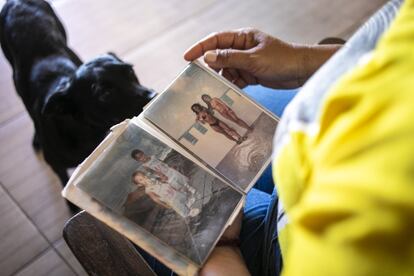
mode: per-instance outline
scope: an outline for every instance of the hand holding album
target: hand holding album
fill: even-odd
[[[253,28],[244,28],[236,30],[214,33],[201,40],[187,50],[183,57],[188,61],[193,61],[203,56],[208,66],[218,71],[222,70],[221,75],[239,87],[243,88],[248,85],[253,85],[260,84],[267,87],[277,88],[282,89],[298,87],[305,78],[304,74],[303,55],[307,47],[287,43],[272,36]]]

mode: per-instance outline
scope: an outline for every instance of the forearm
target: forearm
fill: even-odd
[[[250,274],[245,264],[239,248],[238,247],[224,246],[219,246],[214,249],[211,255],[206,263],[200,272],[200,276],[221,275],[236,275],[241,276]]]

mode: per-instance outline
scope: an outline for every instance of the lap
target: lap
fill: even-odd
[[[254,275],[258,275],[266,273],[277,274],[281,269],[281,257],[277,237],[276,220],[275,213],[278,199],[273,180],[271,166],[269,166],[264,172],[257,182],[252,190],[247,194],[240,238],[241,242],[241,250],[245,261],[250,271]],[[283,112],[285,107],[296,94],[296,90],[283,91],[279,90],[274,90],[255,86],[257,87],[248,87],[245,91],[246,93],[270,111],[280,117]]]
[[[246,264],[249,270],[252,275],[278,275],[281,270],[281,256],[277,236],[277,207],[278,197],[275,189],[272,195],[254,188],[247,194],[244,210],[244,214],[240,236],[241,246],[241,251]]]
[[[247,194],[246,203],[243,212],[243,217],[241,231],[240,235],[241,247],[240,247],[243,257],[250,272],[253,274],[259,269],[261,262],[261,254],[264,244],[265,221],[269,205],[272,199],[272,195],[254,188]]]

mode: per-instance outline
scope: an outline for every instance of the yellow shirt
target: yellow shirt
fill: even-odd
[[[280,232],[280,240],[284,262],[283,275],[414,275],[414,0],[406,0],[390,28],[380,40],[368,62],[342,77],[330,91],[318,113],[317,123],[312,132],[292,129],[275,157],[274,168],[274,178],[288,218],[288,223]]]

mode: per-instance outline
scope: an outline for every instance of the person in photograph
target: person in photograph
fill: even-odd
[[[227,105],[220,99],[216,97],[211,97],[207,94],[203,94],[201,97],[203,101],[207,104],[208,108],[208,110],[212,113],[213,110],[218,112],[225,118],[235,123],[241,127],[246,129],[250,131],[251,127],[244,121],[237,116],[233,109],[232,109]]]
[[[193,207],[195,200],[194,196],[190,196],[186,191],[182,189],[178,189],[166,181],[166,178],[160,176],[149,171],[145,172],[138,170],[137,169],[132,176],[133,183],[140,187],[144,188],[146,194],[156,203],[167,209],[172,209],[179,214],[182,218],[191,217],[195,217],[200,213],[200,209]]]
[[[195,188],[189,185],[189,178],[180,172],[175,168],[170,166],[164,162],[160,160],[154,156],[150,156],[146,154],[142,150],[138,149],[134,149],[131,153],[131,157],[137,161],[141,163],[143,169],[154,174],[156,174],[164,180],[170,183],[176,189],[182,190],[184,189],[192,195],[196,194]]]
[[[203,124],[208,123],[212,129],[219,133],[223,134],[225,136],[229,139],[236,142],[237,144],[241,144],[244,139],[245,141],[245,137],[243,137],[235,130],[219,119],[210,113],[208,109],[197,103],[191,106],[191,110],[196,114],[196,121],[197,121]]]

